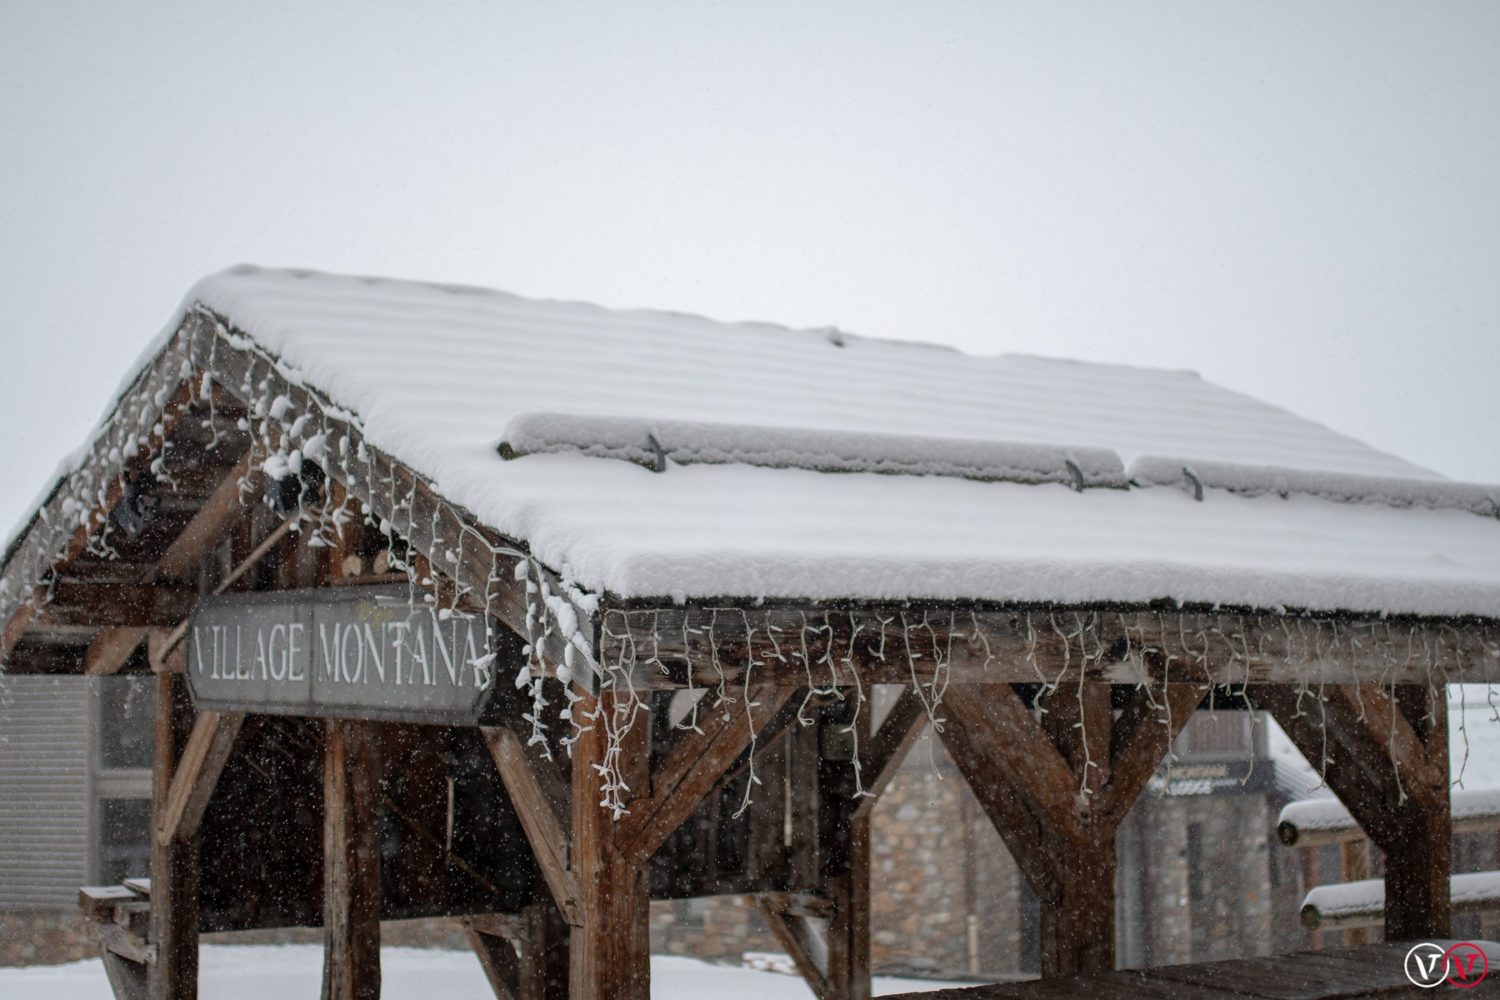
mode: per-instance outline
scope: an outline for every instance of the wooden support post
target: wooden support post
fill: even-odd
[[[151,887],[150,942],[157,958],[148,970],[148,992],[152,1000],[196,1000],[198,981],[198,847],[196,838],[164,840],[153,836],[151,847]],[[152,788],[152,827],[157,829],[165,822],[173,779],[193,715],[184,675],[165,673],[156,675],[155,740]]]
[[[824,768],[821,795],[832,826],[832,842],[825,843],[824,893],[833,903],[826,939],[826,1000],[868,1000],[872,995],[870,937],[871,927],[870,896],[870,811],[857,812],[851,769],[847,761],[837,760]],[[867,705],[854,724],[859,745],[871,745],[870,713]],[[849,724],[847,720],[831,718],[824,712],[823,726],[842,732]],[[907,742],[905,732],[896,743]]]
[[[610,809],[601,805],[601,768],[616,768],[630,789],[621,793],[626,798],[647,787],[651,722],[644,711],[632,713],[621,697],[607,691],[595,699],[586,699],[573,706],[574,716],[591,728],[581,732],[572,752],[573,867],[581,892],[582,925],[572,927],[570,950],[570,996],[575,1000],[650,1000],[649,864],[631,855],[618,843],[615,817]]]
[[[1451,933],[1450,877],[1452,869],[1452,852],[1448,717],[1445,687],[1429,688],[1407,686],[1397,688],[1396,702],[1420,748],[1413,746],[1412,756],[1420,755],[1420,762],[1410,774],[1403,774],[1401,790],[1406,792],[1406,803],[1394,806],[1396,833],[1384,846],[1386,870],[1386,940],[1403,940],[1428,937],[1448,937]]]
[[[1114,970],[1115,831],[1206,690],[1195,684],[1168,685],[1165,690],[1138,690],[1115,721],[1107,684],[1061,686],[1048,699],[1040,722],[1010,685],[951,687],[943,698],[941,736],[982,807],[986,810],[1039,900],[1041,908],[1041,971],[1044,978]]]
[[[1443,687],[1401,686],[1393,698],[1387,686],[1332,685],[1302,692],[1288,685],[1265,685],[1253,695],[1270,712],[1314,768],[1318,770],[1371,840],[1385,853],[1385,939],[1391,941],[1448,937],[1452,931],[1449,883],[1452,855],[1446,691]]]
[[[324,932],[325,952],[322,1000],[377,1000],[380,993],[380,907],[381,903],[379,730],[375,723],[329,720],[325,727],[324,768]]]

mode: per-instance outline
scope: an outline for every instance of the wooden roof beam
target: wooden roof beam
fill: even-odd
[[[1015,607],[977,610],[970,605],[935,606],[861,605],[841,610],[808,605],[759,606],[727,602],[717,605],[607,607],[600,612],[599,662],[629,670],[636,689],[741,684],[750,666],[757,683],[806,685],[809,670],[820,684],[926,683],[965,684],[1103,682],[1132,685],[1167,680],[1219,684],[1347,683],[1353,676],[1380,680],[1387,685],[1500,681],[1500,621],[1482,618],[1456,621],[1185,610]],[[651,663],[640,662],[641,650],[651,650]]]

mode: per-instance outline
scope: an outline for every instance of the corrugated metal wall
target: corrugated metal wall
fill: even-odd
[[[76,909],[78,887],[88,881],[90,830],[90,705],[86,678],[76,676],[0,676],[0,909],[47,908]]]

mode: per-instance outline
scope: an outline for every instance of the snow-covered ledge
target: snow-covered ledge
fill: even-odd
[[[1292,802],[1283,808],[1278,819],[1277,834],[1284,845],[1297,847],[1312,847],[1361,839],[1365,836],[1347,809],[1336,799],[1327,798]],[[1454,833],[1480,832],[1500,828],[1500,789],[1457,789],[1451,793],[1452,828]]]
[[[1385,905],[1385,882],[1379,878],[1348,883],[1320,886],[1309,891],[1300,909],[1301,921],[1308,930],[1336,930],[1377,926],[1383,924]],[[1449,880],[1453,915],[1500,913],[1500,870],[1453,875]]]

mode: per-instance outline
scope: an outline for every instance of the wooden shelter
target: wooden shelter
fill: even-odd
[[[963,371],[991,363],[923,347],[525,300],[471,291],[238,268],[201,284],[5,554],[0,647],[8,672],[152,672],[158,686],[150,879],[84,891],[117,997],[194,997],[200,932],[322,925],[326,998],[378,996],[380,920],[444,914],[461,920],[499,997],[647,997],[649,901],[730,893],[752,897],[819,998],[869,996],[870,807],[925,724],[932,723],[1040,899],[1044,977],[1114,969],[1114,832],[1192,712],[1208,698],[1271,714],[1317,767],[1387,858],[1386,938],[1443,936],[1449,924],[1449,786],[1444,684],[1500,679],[1500,536],[1492,490],[1453,484],[1283,413],[1174,374],[1142,396],[1145,374],[1013,362],[1014,386],[1070,389],[1017,400],[1001,431],[983,424],[994,400],[967,396]],[[1126,397],[1169,457],[1125,464],[1073,416],[1094,406],[1100,427],[1116,426]],[[987,510],[1008,529],[1080,540],[1055,560],[1000,558],[1020,538],[975,531],[977,555],[966,561],[960,528]],[[733,400],[741,380],[769,406],[810,399],[805,411],[772,410],[775,427],[748,428]],[[508,393],[559,402],[488,426],[473,409]],[[1115,524],[1128,547],[1085,563]],[[480,446],[443,448],[471,417]],[[687,341],[700,370],[652,346]],[[727,411],[692,396],[707,372]],[[952,434],[932,413],[980,413]],[[864,404],[900,387],[911,397],[884,410]],[[770,520],[746,516],[760,491]],[[878,715],[872,692],[896,691]]]

